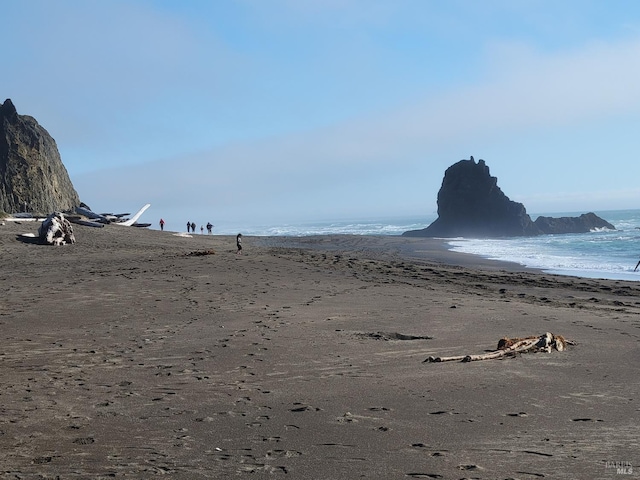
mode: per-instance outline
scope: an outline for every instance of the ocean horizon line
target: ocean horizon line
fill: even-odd
[[[295,220],[266,222],[246,221],[228,221],[222,220],[214,224],[213,234],[222,235],[235,235],[240,232],[247,235],[262,236],[301,236],[331,234],[380,235],[401,235],[405,231],[425,228],[438,218],[437,212],[423,214],[375,215],[350,216],[330,218],[325,217],[312,220]],[[612,214],[616,215],[622,212],[632,212],[636,209],[613,209],[609,210],[586,210],[528,213],[532,220],[542,216],[558,218],[568,216],[578,216],[592,212],[608,221],[607,214]],[[181,232],[187,228],[172,229],[165,225],[164,231]],[[159,225],[152,223],[150,229],[159,230]],[[197,230],[201,227],[198,223]]]

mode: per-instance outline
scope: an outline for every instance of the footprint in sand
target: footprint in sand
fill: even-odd
[[[298,457],[303,455],[303,453],[299,451],[287,450],[272,450],[267,452],[265,456],[268,458],[284,458],[282,457],[289,458]]]
[[[312,411],[321,411],[321,408],[317,407],[313,407],[308,405],[303,405],[299,403],[295,403],[294,405],[301,405],[290,409],[291,412],[295,412],[295,413],[299,412]]]
[[[73,440],[73,443],[83,445],[87,445],[95,443],[95,439],[92,437],[81,437]]]
[[[36,464],[42,464],[49,463],[52,461],[52,457],[50,456],[46,456],[42,457],[38,457],[33,459],[33,463]]]

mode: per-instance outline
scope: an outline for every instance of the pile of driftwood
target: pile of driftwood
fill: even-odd
[[[42,244],[57,245],[71,244],[75,243],[75,237],[73,233],[73,229],[71,223],[66,219],[62,213],[58,212],[54,212],[47,217],[42,223],[39,228],[39,239]]]
[[[511,338],[503,337],[498,343],[497,350],[483,354],[475,355],[466,355],[442,357],[429,356],[423,363],[428,362],[439,362],[456,361],[469,362],[473,361],[493,359],[520,353],[533,352],[544,352],[549,353],[553,350],[562,351],[566,349],[567,345],[573,344],[560,335],[555,335],[548,332],[540,336],[534,336],[522,338]]]

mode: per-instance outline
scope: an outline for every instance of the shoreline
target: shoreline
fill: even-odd
[[[449,265],[466,266],[473,268],[496,270],[519,271],[566,277],[608,281],[617,281],[640,282],[640,273],[610,273],[598,271],[547,269],[536,267],[529,267],[517,262],[488,258],[481,255],[454,250],[447,244],[453,239],[426,237],[422,238],[385,235],[334,234],[297,237],[278,236],[274,237],[262,236],[253,238],[267,239],[263,241],[258,240],[258,245],[275,245],[279,243],[285,246],[301,248],[320,249],[324,248],[339,249],[341,244],[348,244],[350,238],[360,238],[365,240],[356,243],[374,251],[381,251],[387,249],[392,253],[411,259],[419,261],[431,261]]]
[[[356,236],[284,237],[244,237],[244,255],[235,255],[235,236],[197,235],[187,238],[166,232],[117,226],[75,228],[77,244],[58,247],[21,243],[15,235],[37,230],[37,225],[0,225],[1,290],[0,321],[4,342],[0,355],[0,472],[17,477],[147,478],[162,474],[178,480],[221,478],[250,475],[254,478],[475,478],[607,478],[615,461],[639,465],[636,418],[640,402],[635,366],[640,338],[640,284],[629,282],[556,276],[446,250],[444,242]],[[469,363],[424,364],[429,356],[479,354],[495,348],[499,338],[540,335],[548,331],[576,342],[567,351],[531,354]]]
[[[364,250],[422,261],[429,261],[454,266],[468,266],[472,268],[531,272],[544,273],[541,269],[527,267],[515,262],[505,261],[485,258],[479,255],[450,250],[447,245],[449,239],[433,238],[420,238],[389,235],[377,235],[335,234],[333,235],[319,235],[295,237],[277,236],[267,237],[269,236],[250,237],[256,239],[256,244],[262,246],[279,246],[293,248],[326,249],[332,250],[349,249]]]

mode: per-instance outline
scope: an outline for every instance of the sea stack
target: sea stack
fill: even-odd
[[[55,141],[47,131],[33,117],[26,115],[19,115],[11,100],[7,99],[0,106],[0,210],[9,213],[26,212],[44,215],[53,212],[73,209],[80,204],[79,196],[73,186],[66,169],[63,164]]]
[[[614,226],[592,213],[584,214],[577,217],[564,217],[556,219],[549,217],[540,217],[533,222],[522,203],[512,201],[503,193],[497,183],[497,178],[490,175],[489,168],[481,158],[477,163],[472,156],[469,160],[462,160],[447,168],[437,199],[438,209],[438,218],[425,229],[404,232],[403,236],[420,237],[439,237],[443,238],[462,237],[482,238],[501,237],[528,236],[548,234],[583,233],[600,228],[616,230]]]

